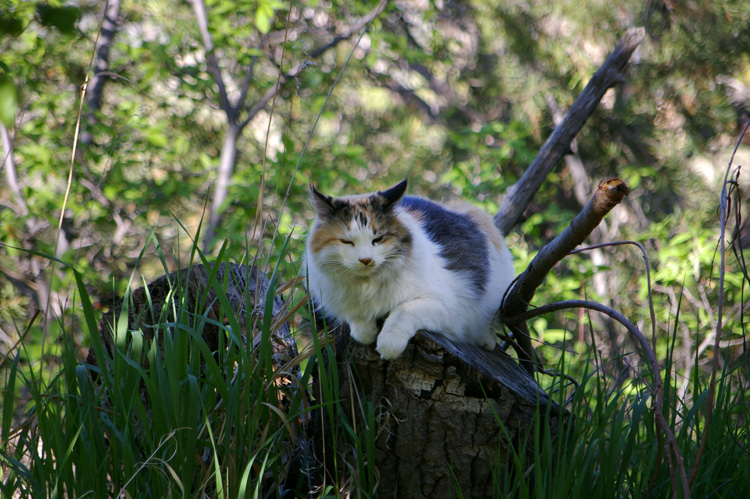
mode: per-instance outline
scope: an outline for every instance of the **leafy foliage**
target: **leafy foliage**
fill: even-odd
[[[181,344],[182,368],[163,356],[154,372],[143,373],[134,360],[161,352],[137,352],[138,332],[126,332],[134,343],[115,358],[123,377],[111,415],[75,360],[91,342],[88,322],[126,293],[130,285],[185,265],[180,258],[200,244],[192,239],[210,211],[232,123],[248,122],[237,136],[227,196],[220,204],[215,239],[228,242],[222,255],[237,261],[258,258],[289,281],[301,273],[302,239],[312,214],[306,195],[309,182],[330,193],[365,192],[408,177],[414,192],[440,198],[461,197],[493,212],[500,196],[523,172],[546,137],[628,26],[643,25],[649,33],[618,88],[609,93],[577,138],[563,166],[549,177],[519,227],[508,236],[520,272],[542,245],[568,224],[599,180],[619,175],[631,187],[631,195],[592,237],[592,244],[630,238],[644,245],[653,275],[650,296],[642,254],[625,246],[570,256],[548,278],[536,301],[591,298],[610,304],[648,332],[651,326],[648,299],[655,300],[654,346],[668,373],[668,413],[689,466],[703,431],[709,435],[692,495],[720,494],[745,496],[738,473],[747,462],[739,442],[746,438],[747,355],[744,326],[746,270],[739,259],[727,260],[724,325],[719,350],[712,344],[718,321],[717,195],[730,149],[746,120],[750,79],[750,13],[742,1],[651,2],[586,0],[575,4],[536,1],[388,2],[355,48],[364,20],[379,2],[302,2],[206,0],[207,28],[215,48],[207,51],[192,2],[122,0],[100,106],[92,106],[81,87],[100,70],[91,69],[103,13],[101,2],[5,1],[0,11],[0,118],[4,139],[0,209],[0,364],[3,376],[2,425],[3,483],[37,494],[97,492],[97,496],[146,487],[156,495],[263,487],[265,472],[278,470],[281,450],[292,437],[284,423],[300,411],[280,414],[266,406],[234,408],[224,429],[211,423],[212,386],[238,395],[257,389],[269,379],[248,370],[243,381],[231,378],[226,366],[198,375],[194,362],[205,356],[198,343],[190,358]],[[576,312],[562,312],[531,323],[543,361],[581,381],[569,407],[580,421],[570,448],[547,442],[540,427],[539,445],[566,466],[535,468],[536,494],[553,493],[553,479],[593,485],[602,495],[669,495],[666,465],[651,474],[658,454],[636,347],[610,320]],[[334,407],[326,410],[351,445],[344,449],[334,488],[356,474],[365,494],[374,491],[374,470],[347,468],[369,445]],[[144,422],[134,380],[148,381],[151,397],[167,400],[153,428]],[[704,426],[711,361],[722,360],[713,422]],[[218,457],[193,484],[172,480],[170,472],[193,479],[192,456],[210,448]],[[230,115],[209,60],[214,54],[236,115]],[[232,462],[228,453],[237,449],[230,426],[254,442]],[[141,456],[130,443],[135,432],[146,431],[148,447]],[[235,344],[232,359],[248,369],[252,361]],[[570,390],[545,379],[546,386],[571,396]],[[243,417],[270,428],[260,439],[256,425]],[[514,484],[529,471],[514,467]],[[748,147],[740,146],[738,160],[746,162]],[[73,469],[92,471],[90,483]],[[249,74],[244,103],[239,97]]]

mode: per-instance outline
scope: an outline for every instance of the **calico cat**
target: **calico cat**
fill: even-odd
[[[317,215],[307,240],[306,257],[309,290],[315,303],[323,308],[328,315],[349,324],[352,338],[368,345],[377,340],[377,350],[384,359],[394,359],[404,351],[409,340],[421,329],[439,333],[453,340],[475,344],[491,350],[497,345],[492,325],[505,291],[515,276],[510,252],[490,216],[471,206],[442,205],[425,199],[404,195],[407,185],[405,180],[383,192],[335,198],[322,194],[311,185],[310,190]],[[379,319],[384,321],[380,333],[376,324]]]

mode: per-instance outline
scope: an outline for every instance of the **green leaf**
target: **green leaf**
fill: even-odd
[[[262,33],[265,34],[270,31],[275,11],[285,5],[281,2],[275,1],[261,0],[258,5],[255,15],[255,25],[257,30]]]
[[[13,16],[13,13],[7,12],[2,12],[0,15],[0,32],[4,35],[8,35],[11,37],[15,37],[19,35],[23,32],[23,28],[24,24],[20,18]]]
[[[18,107],[18,90],[15,84],[9,76],[5,74],[0,74],[0,120],[4,125],[8,127],[12,126],[15,120],[15,114]]]
[[[69,6],[55,7],[40,3],[37,8],[37,13],[41,24],[50,27],[54,27],[64,34],[71,34],[75,33],[75,25],[80,15],[80,10],[76,7]]]
[[[167,137],[162,130],[158,129],[150,129],[146,134],[147,139],[150,144],[157,147],[163,147],[167,146],[169,142]]]

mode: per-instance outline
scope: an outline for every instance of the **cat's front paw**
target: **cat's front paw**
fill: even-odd
[[[484,337],[479,340],[479,346],[488,351],[494,351],[497,345],[497,341],[496,337],[493,332]]]
[[[381,333],[378,340],[376,349],[383,359],[387,360],[391,360],[396,358],[402,354],[406,348],[411,337],[407,335],[393,334],[387,334]]]
[[[374,343],[378,333],[378,329],[376,323],[374,322],[349,322],[350,330],[352,338],[356,340],[357,342],[368,345]]]

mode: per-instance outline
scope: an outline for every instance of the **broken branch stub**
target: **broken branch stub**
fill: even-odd
[[[511,318],[526,311],[536,291],[552,268],[578,245],[582,243],[607,214],[630,192],[627,185],[619,179],[616,178],[600,182],[592,198],[564,231],[542,248],[523,273],[521,273],[507,294],[501,307],[501,318]],[[504,319],[505,323],[515,335],[517,355],[522,365],[532,373],[535,365],[535,356],[528,331],[524,322],[511,319]]]

